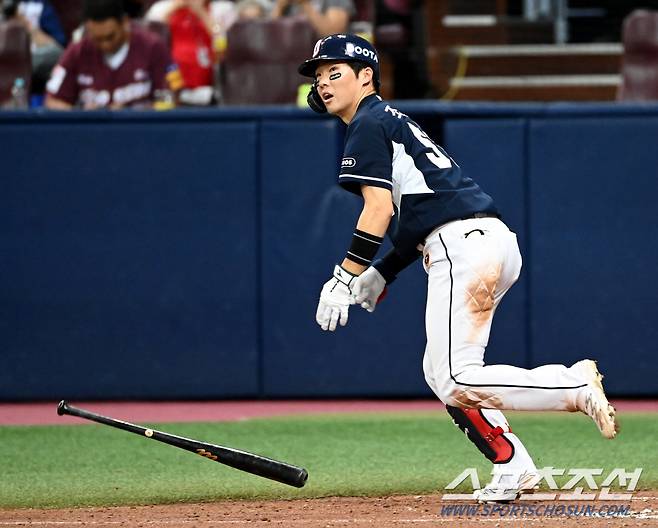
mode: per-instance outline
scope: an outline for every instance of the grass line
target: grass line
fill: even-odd
[[[439,491],[467,467],[476,467],[483,484],[488,480],[490,465],[443,413],[420,413],[361,414],[282,417],[223,423],[148,424],[152,428],[213,443],[235,447],[306,467],[310,475],[308,485],[300,490],[229,468],[167,445],[101,425],[60,426],[0,426],[0,508],[27,507],[61,507],[148,504],[220,500],[235,498],[289,498],[413,493],[419,494]],[[645,489],[658,488],[658,456],[655,446],[658,424],[655,414],[627,413],[622,416],[622,431],[618,439],[610,441],[601,438],[592,423],[581,415],[549,413],[510,413],[509,418],[514,430],[524,441],[538,466],[604,468],[604,477],[613,468],[644,468],[639,487]]]

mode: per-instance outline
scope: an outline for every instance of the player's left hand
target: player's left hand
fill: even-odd
[[[346,325],[348,321],[348,313],[351,302],[352,294],[352,287],[357,277],[338,265],[336,265],[331,279],[325,283],[322,289],[316,315],[316,321],[320,326],[324,330],[334,331],[338,323],[342,326]]]
[[[385,279],[377,269],[373,267],[369,267],[357,278],[352,289],[354,295],[353,299],[355,304],[359,304],[370,313],[374,312],[377,304],[383,299],[387,291]]]

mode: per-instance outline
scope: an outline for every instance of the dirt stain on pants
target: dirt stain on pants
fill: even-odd
[[[497,409],[501,408],[502,402],[500,398],[494,394],[484,390],[468,389],[462,389],[460,388],[453,391],[452,396],[456,407],[465,408],[474,408]]]
[[[483,329],[490,321],[493,315],[493,310],[495,306],[495,296],[497,284],[499,280],[501,272],[501,264],[497,264],[488,267],[480,273],[476,273],[476,277],[466,289],[466,306],[471,318],[472,328],[468,338],[468,342],[478,342],[478,337]]]

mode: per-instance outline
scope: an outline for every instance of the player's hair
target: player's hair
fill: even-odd
[[[347,64],[354,72],[357,77],[360,72],[367,67],[372,68],[372,67],[364,62],[360,61],[348,61]],[[380,88],[380,82],[373,70],[373,85],[377,94],[379,94]]]
[[[113,18],[121,21],[126,14],[122,0],[85,0],[83,11],[83,20],[90,20],[98,22]]]

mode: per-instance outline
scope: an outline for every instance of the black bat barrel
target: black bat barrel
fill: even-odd
[[[292,486],[300,488],[304,486],[308,477],[306,469],[251,453],[223,446],[216,445],[187,438],[155,430],[105,416],[69,405],[66,401],[62,400],[59,404],[57,410],[58,415],[68,414],[127,431],[190,451],[204,457],[231,467]]]

